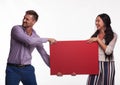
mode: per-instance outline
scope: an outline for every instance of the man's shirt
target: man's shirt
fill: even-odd
[[[43,59],[45,63],[49,66],[49,56],[45,50],[43,46],[43,43],[47,42],[49,40],[46,38],[41,38],[36,34],[35,30],[32,31],[32,35],[30,36],[26,34],[25,29],[25,28],[20,25],[17,25],[13,27],[11,31],[11,37],[10,50],[8,59],[8,63],[17,64],[23,64],[21,65],[31,64],[32,55],[31,54],[35,47],[37,49]]]

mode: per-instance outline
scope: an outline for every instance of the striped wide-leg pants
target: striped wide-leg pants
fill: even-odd
[[[101,61],[99,61],[99,74],[95,75],[89,75],[87,82],[87,85],[114,85],[115,81],[114,83],[115,71],[115,65],[114,61],[105,62]]]

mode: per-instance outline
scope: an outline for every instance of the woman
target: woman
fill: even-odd
[[[115,64],[114,60],[113,51],[117,38],[117,37],[116,33],[114,33],[111,27],[111,22],[110,17],[106,14],[105,13],[98,15],[96,18],[96,19],[95,23],[97,28],[96,32],[92,35],[88,42],[92,43],[93,42],[98,42],[99,46],[98,50],[99,49],[98,55],[99,57],[99,73],[96,75],[89,75],[87,83],[87,85],[114,85],[115,69]]]

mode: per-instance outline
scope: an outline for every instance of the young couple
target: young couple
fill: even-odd
[[[22,25],[14,25],[11,31],[11,35],[10,50],[7,62],[6,71],[5,85],[19,85],[20,81],[24,84],[22,85],[37,85],[36,79],[34,71],[34,68],[31,64],[32,55],[31,54],[35,47],[37,49],[43,59],[46,64],[50,67],[49,58],[49,56],[45,50],[43,46],[43,43],[49,42],[51,44],[55,43],[57,41],[53,38],[41,38],[36,32],[33,28],[33,26],[37,21],[39,16],[38,15],[34,10],[27,10],[25,14],[23,20]],[[115,69],[115,65],[113,51],[117,38],[117,37],[116,33],[114,33],[111,27],[111,22],[110,17],[106,14],[104,13],[97,16],[95,22],[97,28],[95,33],[93,34],[89,40],[89,43],[96,42],[98,42],[99,46],[99,50],[98,54],[99,58],[99,74],[95,75],[89,75],[87,83],[87,85],[114,85]],[[63,74],[58,74],[58,76],[62,75]]]

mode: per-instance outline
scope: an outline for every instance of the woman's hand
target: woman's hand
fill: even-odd
[[[98,39],[97,37],[93,37],[89,39],[88,42],[89,43],[95,42],[99,40]]]

